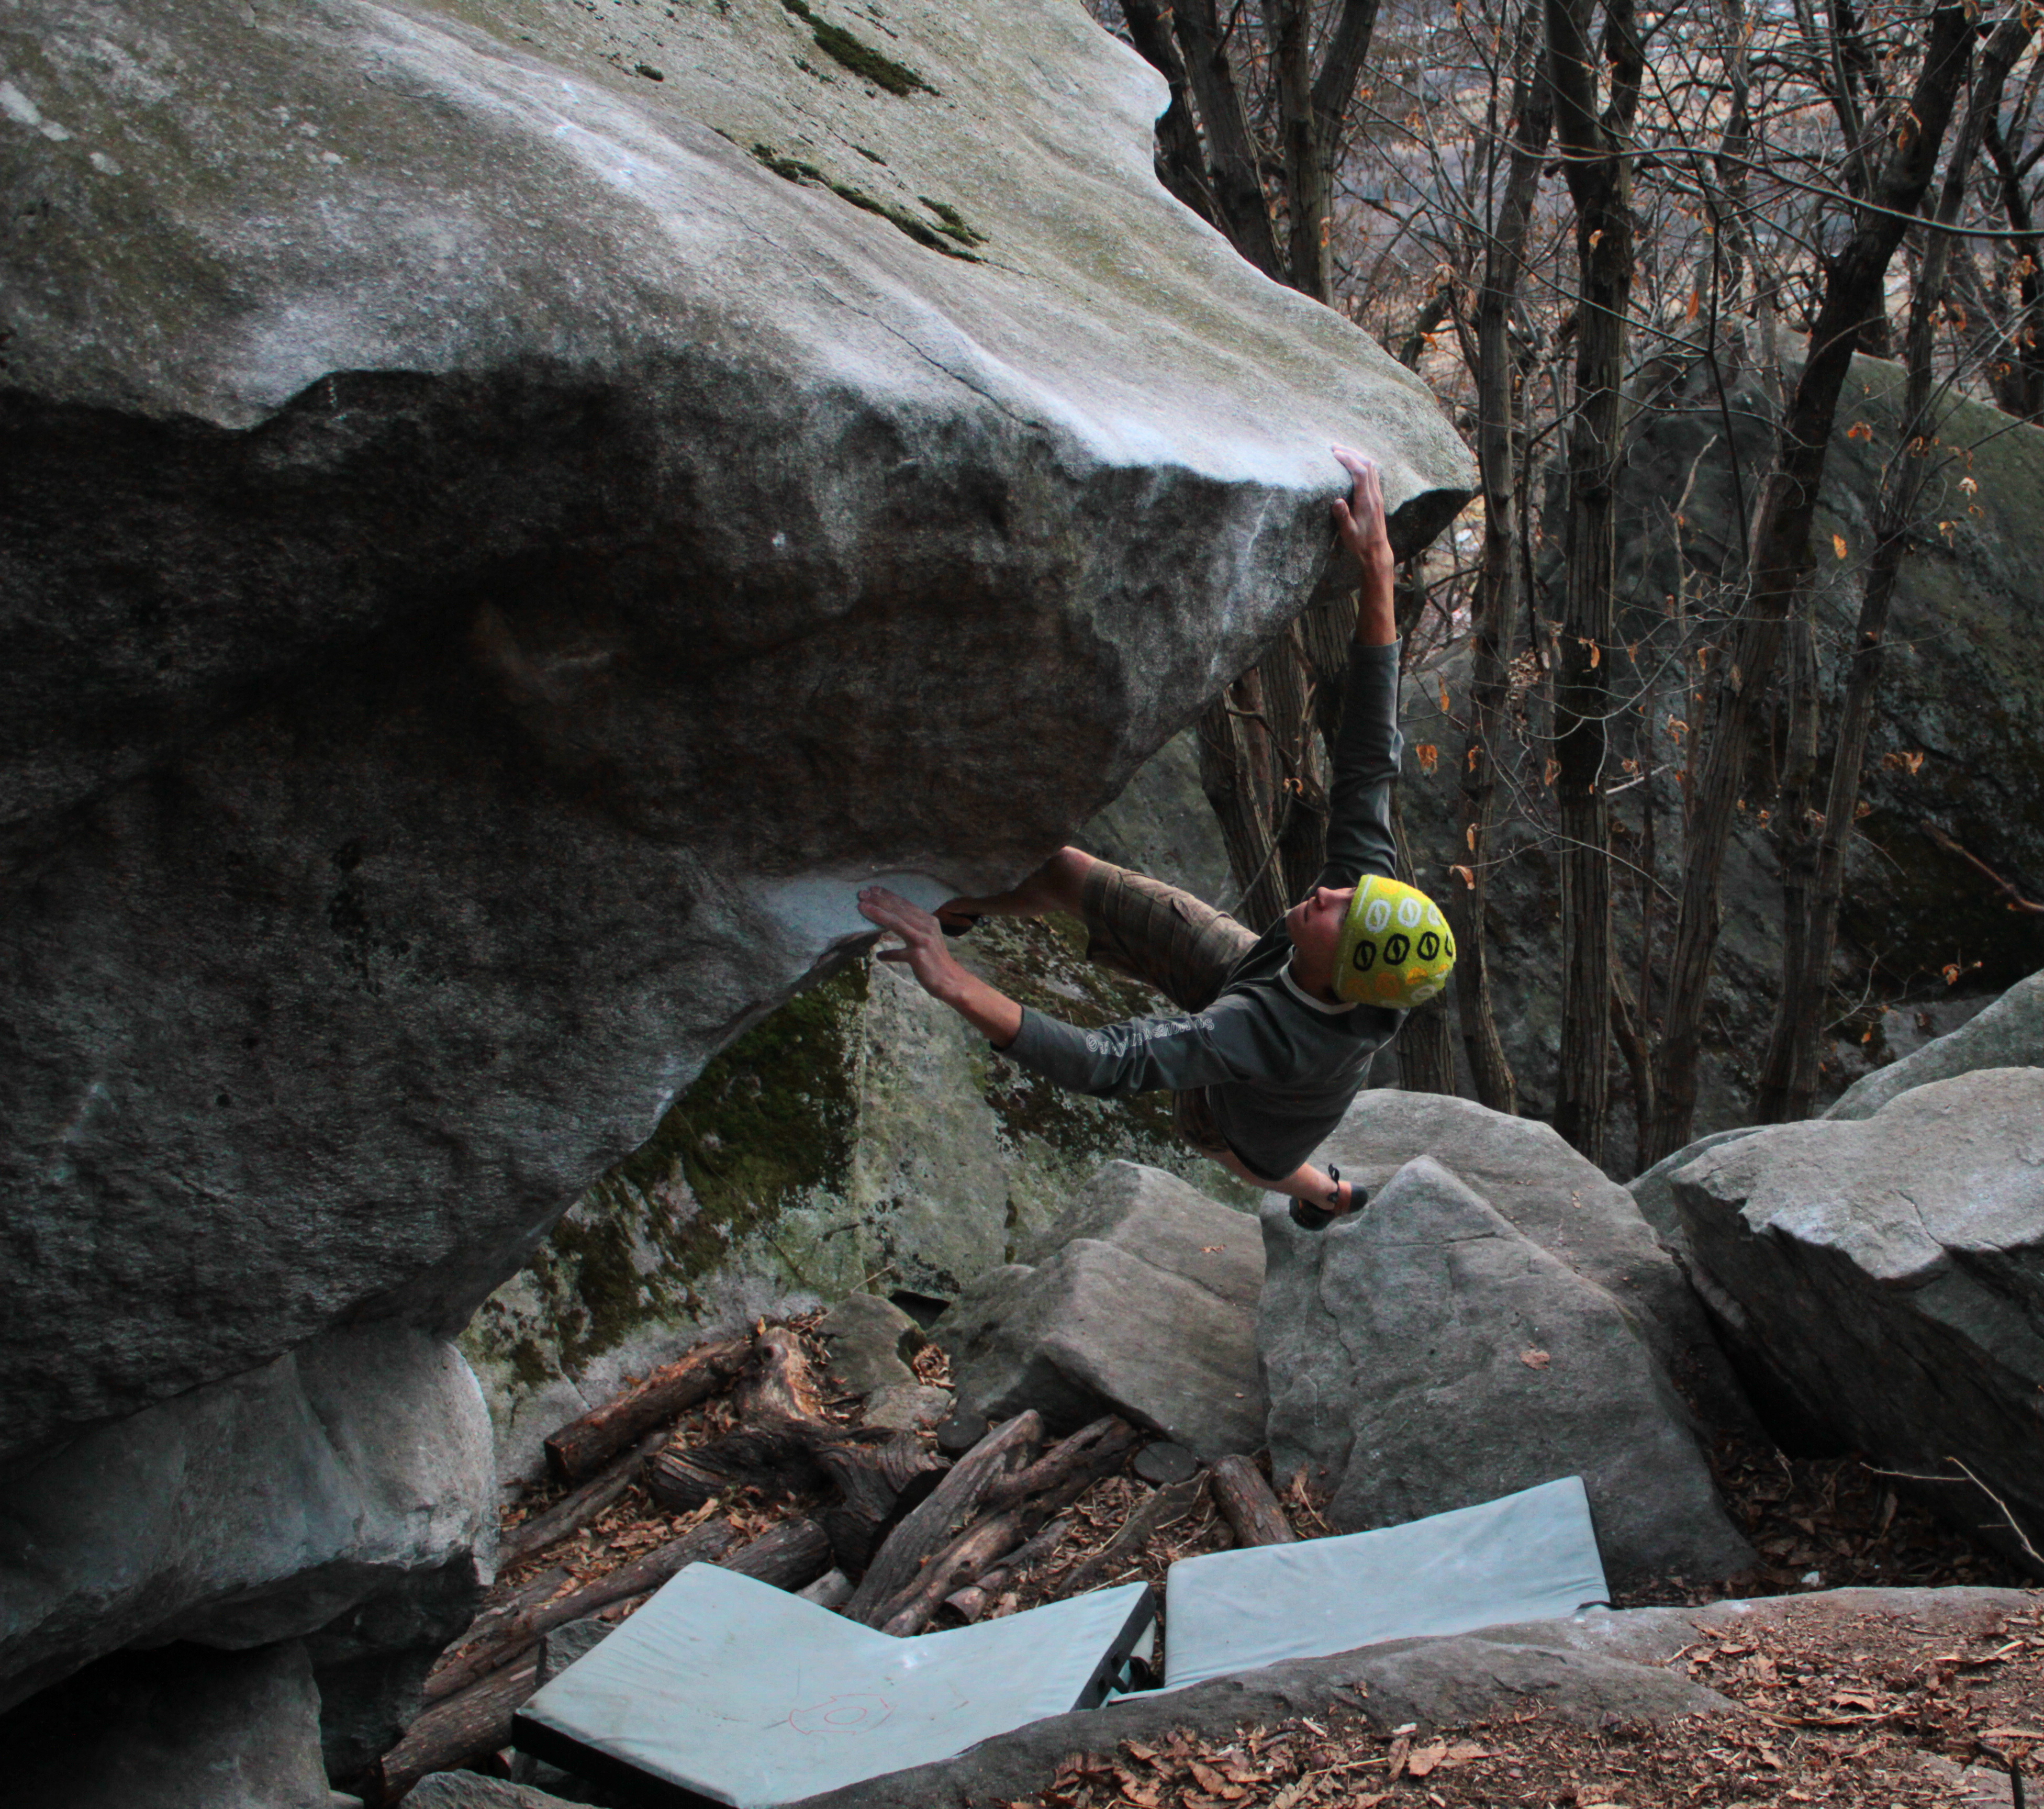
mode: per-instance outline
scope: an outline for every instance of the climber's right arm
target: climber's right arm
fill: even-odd
[[[881,960],[907,966],[925,991],[962,1015],[999,1050],[1012,1044],[1022,1026],[1023,1007],[966,969],[950,954],[940,924],[932,914],[886,887],[865,888],[859,895],[859,911],[870,921],[901,939],[902,947],[880,950]]]

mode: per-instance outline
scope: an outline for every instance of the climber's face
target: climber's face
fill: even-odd
[[[1318,887],[1287,913],[1284,921],[1295,949],[1293,977],[1300,985],[1316,997],[1335,1000],[1332,987],[1338,947],[1354,889]]]

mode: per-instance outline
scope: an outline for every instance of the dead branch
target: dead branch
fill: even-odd
[[[1125,1565],[1138,1559],[1151,1537],[1195,1511],[1209,1483],[1208,1473],[1203,1472],[1192,1478],[1155,1490],[1142,1500],[1107,1542],[1083,1560],[1060,1580],[1060,1594],[1067,1596],[1078,1595],[1111,1580]]]
[[[1209,1471],[1215,1500],[1243,1546],[1263,1546],[1296,1542],[1297,1536],[1270,1486],[1250,1458],[1231,1454],[1216,1461]]]
[[[874,1627],[882,1623],[877,1611],[909,1590],[929,1559],[947,1546],[977,1517],[986,1496],[1004,1477],[1029,1463],[1039,1446],[1044,1429],[1041,1415],[1031,1409],[997,1427],[958,1461],[922,1503],[904,1518],[881,1544],[856,1592],[843,1610],[849,1618]]]
[[[499,1571],[507,1570],[597,1518],[630,1488],[642,1464],[665,1441],[667,1434],[663,1429],[648,1435],[578,1489],[512,1531],[500,1543],[498,1557]]]
[[[732,1339],[699,1346],[617,1399],[564,1427],[543,1443],[550,1465],[560,1478],[573,1481],[589,1474],[638,1438],[717,1392],[738,1373],[752,1346],[750,1339]]]

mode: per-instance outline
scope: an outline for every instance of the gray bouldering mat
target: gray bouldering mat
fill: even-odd
[[[720,1804],[759,1809],[952,1756],[991,1736],[1101,1701],[1155,1611],[1147,1584],[1127,1584],[962,1629],[900,1639],[870,1630],[770,1586],[706,1565],[686,1568],[632,1618],[529,1700],[516,1719],[514,1742],[520,1749],[597,1781],[625,1782],[640,1793],[675,1805]]]
[[[1296,1658],[1322,1657],[1395,1639],[1459,1634],[1499,1624],[1567,1617],[1586,1604],[1606,1602],[1608,1596],[1582,1481],[1571,1476],[1483,1504],[1391,1527],[1290,1544],[1218,1553],[1181,1560],[1171,1566],[1166,1582],[1166,1688],[1174,1688]]]

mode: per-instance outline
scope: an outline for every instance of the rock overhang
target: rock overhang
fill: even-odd
[[[567,6],[39,0],[8,15],[0,174],[30,222],[7,241],[6,433],[23,457],[0,506],[1,617],[20,655],[0,684],[0,830],[7,858],[5,1114],[22,1132],[0,1165],[21,1211],[0,1365],[36,1410],[10,1432],[22,1449],[256,1365],[351,1315],[449,1327],[519,1262],[590,1177],[639,1141],[703,1061],[813,968],[824,943],[761,905],[775,886],[903,869],[993,884],[1066,833],[1300,607],[1325,571],[1335,438],[1380,455],[1404,545],[1423,542],[1466,494],[1470,461],[1424,388],[1338,316],[1261,278],[1155,184],[1149,156],[1158,82],[1074,8],[791,7],[771,0],[630,12],[629,30]],[[879,49],[929,86],[892,94],[821,48],[827,26]],[[118,1300],[91,1250],[120,1250]]]

